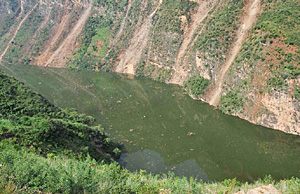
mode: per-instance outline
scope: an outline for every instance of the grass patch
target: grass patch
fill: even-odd
[[[102,27],[104,28],[99,28],[96,35],[92,37],[91,43],[88,49],[88,52],[95,53],[96,53],[97,56],[101,58],[105,57],[106,54],[108,50],[108,46],[110,35],[110,28],[108,27]]]

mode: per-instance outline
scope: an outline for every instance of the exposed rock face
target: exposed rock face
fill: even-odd
[[[274,92],[273,95],[267,94],[263,95],[260,102],[261,103],[260,108],[263,113],[255,116],[255,115],[251,118],[247,115],[243,113],[242,117],[254,123],[257,123],[261,125],[280,130],[284,130],[284,132],[293,134],[300,135],[300,125],[299,120],[300,122],[299,102],[286,94],[282,94],[279,92]]]
[[[281,192],[276,189],[273,185],[269,184],[270,185],[260,187],[253,189],[250,190],[246,192],[244,191],[237,192],[236,194],[281,194]]]
[[[228,0],[191,0],[187,1],[173,0],[67,0],[8,0],[0,2],[0,56],[2,56],[2,64],[29,64],[52,67],[61,67],[86,68],[97,70],[112,71],[149,77],[155,80],[168,83],[183,85],[190,77],[195,75],[209,80],[210,84],[205,94],[196,98],[206,100],[226,113],[238,116],[251,122],[293,134],[300,135],[300,84],[299,43],[297,39],[300,25],[297,14],[300,6],[298,2],[291,0],[284,2],[277,0],[271,2],[256,0],[242,0],[238,1]]]

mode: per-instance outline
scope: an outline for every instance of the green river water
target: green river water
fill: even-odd
[[[147,79],[134,79],[124,75],[109,73],[99,73],[88,71],[77,71],[66,69],[55,69],[30,66],[12,66],[0,68],[4,71],[22,81],[56,105],[63,108],[74,108],[81,112],[92,116],[97,119],[111,136],[113,140],[125,144],[126,151],[119,160],[120,164],[132,171],[143,169],[155,174],[171,171],[180,176],[192,176],[206,180],[214,180],[218,181],[228,178],[236,178],[242,181],[252,181],[270,174],[276,179],[288,178],[292,176],[300,177],[300,138],[295,136],[251,124],[238,118],[226,115],[206,104],[199,101],[195,101],[185,94],[180,87],[173,85],[167,85]]]

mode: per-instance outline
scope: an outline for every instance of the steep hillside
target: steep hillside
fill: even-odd
[[[3,20],[0,24],[8,27],[3,27],[1,39],[1,57],[3,54],[3,63],[10,64],[30,64],[43,65],[47,66],[50,62],[54,66],[65,66],[68,56],[71,56],[77,45],[79,35],[89,16],[91,5],[89,2],[63,1],[58,0],[54,1],[40,0],[41,1],[31,0],[26,0],[22,1],[0,1],[1,16],[5,16]],[[19,9],[14,8],[19,7]]]
[[[239,52],[226,79],[220,105],[221,110],[230,114],[234,114],[258,124],[285,131],[285,132],[299,135],[300,131],[300,100],[299,96],[300,86],[300,48],[299,50],[300,42],[299,36],[300,28],[300,1],[268,1],[263,3],[263,7],[264,11],[259,18],[255,26],[249,34],[247,39],[244,43],[241,52]]]
[[[92,117],[80,114],[73,110],[64,110],[54,106],[41,96],[37,94],[13,78],[6,75],[0,72],[0,104],[1,108],[0,113],[0,142],[6,140],[13,144],[23,146],[32,149],[36,153],[45,156],[48,154],[52,154],[60,156],[67,156],[71,158],[84,158],[89,156],[99,161],[105,160],[110,161],[117,158],[116,150],[119,150],[115,144],[111,143],[101,127],[91,125],[96,121]]]
[[[0,24],[0,51],[3,56],[1,64],[30,64],[57,67],[87,68],[93,70],[112,71],[149,77],[155,80],[163,82],[182,85],[192,97],[203,100],[219,108],[225,113],[232,114],[248,120],[254,123],[281,130],[288,133],[299,134],[300,130],[299,126],[300,114],[299,101],[300,97],[299,48],[299,34],[300,2],[293,0],[205,0],[97,0],[91,1],[85,0],[79,1],[71,0],[63,1],[37,0],[10,1],[0,1],[0,11],[1,15]]]

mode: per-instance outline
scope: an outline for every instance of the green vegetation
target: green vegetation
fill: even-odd
[[[74,59],[70,63],[71,67],[80,69],[85,68],[90,69],[94,69],[96,66],[105,71],[112,71],[113,65],[118,56],[118,48],[109,49],[109,42],[116,34],[119,29],[120,25],[122,19],[121,14],[123,14],[128,2],[126,0],[122,0],[117,2],[113,0],[106,1],[100,0],[94,0],[94,5],[95,7],[105,11],[101,14],[95,14],[92,16],[90,16],[85,26],[83,33],[83,38],[79,48],[76,54]]]
[[[274,1],[266,4],[267,7],[261,16],[259,20],[256,25],[256,29],[260,29],[263,33],[258,33],[258,37],[271,48],[273,43],[279,41],[279,43],[274,49],[268,48],[266,49],[267,51],[263,58],[271,58],[275,61],[275,65],[270,65],[270,70],[273,75],[268,82],[268,89],[273,88],[276,90],[288,90],[288,80],[293,79],[297,79],[300,74],[300,70],[298,66],[298,63],[300,59],[300,50],[299,52],[300,40],[299,36],[300,26],[299,28],[300,23],[299,19],[300,15],[300,4],[296,1],[289,0],[282,2]],[[263,38],[260,36],[264,35]]]
[[[145,76],[145,70],[146,62],[144,61],[140,63],[135,67],[135,72],[137,77],[140,77]],[[153,70],[150,72],[149,72],[150,74]]]
[[[184,84],[184,89],[191,95],[195,97],[198,97],[205,92],[205,90],[207,87],[210,81],[200,76],[195,76],[195,75],[190,77],[189,78]]]
[[[18,16],[20,12],[19,6],[19,2],[16,0],[10,0],[9,3],[5,1],[0,1],[0,7],[6,7],[12,11],[9,13],[1,13],[0,26],[0,37],[3,37],[8,31],[9,33],[9,29],[14,25],[15,21],[15,20]]]
[[[152,76],[154,80],[161,82],[165,82],[171,77],[172,73],[173,70],[171,69],[165,69],[156,67],[156,71]]]
[[[161,6],[162,8],[157,16],[156,20],[158,21],[155,26],[157,32],[160,33],[167,33],[165,32],[177,33],[182,34],[183,32],[181,29],[181,22],[179,16],[183,15],[187,17],[188,22],[191,22],[191,18],[192,10],[196,7],[197,3],[192,1],[174,0],[167,0],[166,2],[165,0]]]
[[[240,190],[246,190],[257,187],[262,185],[273,184],[278,188],[285,193],[291,194],[300,192],[300,179],[294,178],[289,180],[281,181],[277,183],[268,176],[252,184],[242,183],[236,180],[225,180],[219,183],[205,183],[199,182],[193,179],[181,178],[176,177],[172,174],[164,175],[163,177],[150,175],[143,171],[136,173],[132,173],[127,170],[123,169],[116,163],[109,164],[99,163],[89,157],[82,160],[69,159],[60,157],[51,157],[45,158],[37,155],[24,148],[16,148],[12,145],[5,142],[0,142],[0,164],[0,193],[25,193],[40,192],[45,193],[49,192],[54,193],[144,193],[233,193]]]
[[[0,113],[1,117],[0,124],[0,140],[9,139],[10,143],[28,147],[35,152],[44,156],[48,154],[52,154],[77,158],[84,158],[89,155],[98,161],[111,158],[106,156],[112,156],[112,159],[118,157],[113,151],[117,151],[115,145],[111,143],[108,137],[104,134],[103,129],[99,126],[91,126],[94,121],[93,117],[78,114],[73,110],[63,110],[53,106],[49,102],[14,79],[0,73],[0,81],[1,85],[0,94],[0,104],[1,108]],[[99,155],[99,150],[105,150],[105,153]]]
[[[278,182],[273,181],[269,176],[252,184],[240,182],[234,179],[216,183],[206,183],[190,178],[179,178],[170,173],[166,175],[151,175],[144,171],[133,173],[120,167],[117,163],[110,163],[112,159],[117,157],[119,150],[103,132],[101,128],[91,125],[93,118],[79,114],[74,111],[60,109],[52,105],[41,96],[35,93],[14,79],[0,72],[0,103],[1,107],[0,118],[0,193],[27,193],[38,192],[45,193],[49,192],[56,193],[176,193],[232,193],[241,190],[245,190],[272,183],[284,193],[295,193],[300,192],[300,180],[295,178]]]
[[[146,62],[142,62],[135,68],[136,76],[139,77],[150,77],[156,81],[163,82],[165,82],[171,77],[173,69],[168,69],[160,68],[157,66],[151,64],[147,65],[146,66]]]
[[[92,42],[90,46],[91,50],[92,50],[91,53],[94,52],[98,51],[98,56],[101,58],[103,58],[107,52],[108,48],[108,44],[110,33],[109,29],[107,26],[106,28],[102,28],[98,29],[97,34],[97,35],[92,38]],[[101,48],[98,48],[99,47]]]
[[[159,56],[158,62],[162,64],[167,67],[172,67],[176,63],[175,59],[178,51],[181,45],[183,40],[183,36],[184,32],[182,27],[183,27],[180,17],[185,16],[187,19],[187,26],[191,21],[191,16],[197,3],[192,1],[174,0],[166,0],[161,4],[160,8],[157,12],[153,18],[153,26],[151,30],[151,39],[149,42],[151,49],[146,52],[152,57]]]
[[[295,86],[295,97],[299,102],[300,100],[300,86]]]
[[[239,16],[243,7],[245,3],[245,0],[231,0],[224,6],[220,5],[216,9],[212,15],[212,17],[208,19],[207,24],[204,30],[199,37],[194,47],[196,49],[201,51],[202,58],[206,60],[205,64],[211,66],[213,65],[215,66],[221,63],[225,60],[225,55],[233,41],[236,31],[239,26]]]
[[[240,111],[243,109],[244,103],[243,98],[239,95],[239,91],[235,91],[237,92],[229,92],[224,96],[221,97],[220,105],[220,109],[222,112],[230,114],[239,112]]]
[[[289,0],[282,1],[278,0],[269,0],[264,2],[265,6],[264,10],[256,24],[256,29],[260,29],[265,32],[269,32],[272,38],[280,38],[283,36],[285,43],[293,45],[300,45],[300,36],[299,38],[300,23],[299,19],[300,13],[300,8],[299,10],[300,5],[299,1]]]
[[[94,69],[95,65],[100,66],[101,66],[100,62],[98,62],[100,57],[104,57],[107,51],[107,47],[109,38],[109,29],[110,23],[109,19],[106,18],[102,16],[98,16],[100,17],[90,17],[88,20],[86,25],[84,29],[84,37],[78,50],[75,56],[75,58],[71,65],[73,68],[78,67],[79,69],[83,68]],[[102,41],[102,45],[98,45],[101,43]],[[96,55],[93,53],[97,53]],[[99,46],[100,48],[97,47]]]
[[[244,43],[242,49],[238,55],[231,70],[234,74],[227,81],[227,85],[231,86],[231,88],[224,88],[228,91],[235,91],[235,93],[239,92],[241,96],[247,96],[248,91],[256,91],[260,94],[265,93],[271,93],[275,91],[283,92],[295,97],[297,100],[297,88],[295,80],[299,79],[300,73],[299,63],[300,59],[300,49],[299,51],[300,41],[299,37],[300,25],[300,5],[299,1],[289,0],[282,1],[278,0],[265,0],[263,3],[264,8],[248,38]],[[242,104],[242,103],[227,99],[230,96],[237,100],[233,95],[229,95],[221,102],[224,112],[233,113],[239,112]],[[241,77],[254,81],[248,81],[245,85],[236,83],[237,78],[237,74]],[[230,107],[229,110],[225,107]],[[296,88],[293,90],[290,88]]]
[[[40,54],[39,52],[49,45],[44,45],[51,36],[51,30],[55,23],[46,23],[43,25],[41,25],[45,18],[44,14],[39,11],[39,9],[35,9],[28,17],[26,21],[22,25],[6,54],[3,61],[4,63],[13,64],[20,64],[25,65],[23,64],[29,65],[34,61],[34,57],[38,56]],[[32,7],[25,6],[23,15],[20,15],[19,21],[13,21],[16,23],[13,25],[17,26],[21,20],[25,15]],[[57,19],[52,15],[48,17],[53,17],[53,20]],[[12,28],[10,32],[13,32]],[[17,15],[21,13],[15,14]],[[1,28],[1,22],[0,25]],[[10,1],[13,2],[15,1]]]
[[[12,43],[4,59],[6,63],[11,64],[30,64],[31,59],[30,58],[30,57],[32,53],[28,53],[28,55],[24,54],[27,52],[26,49],[31,43],[27,40],[30,40],[30,38],[37,30],[39,26],[43,19],[39,14],[37,10],[36,8],[23,24],[19,31],[19,32]]]

